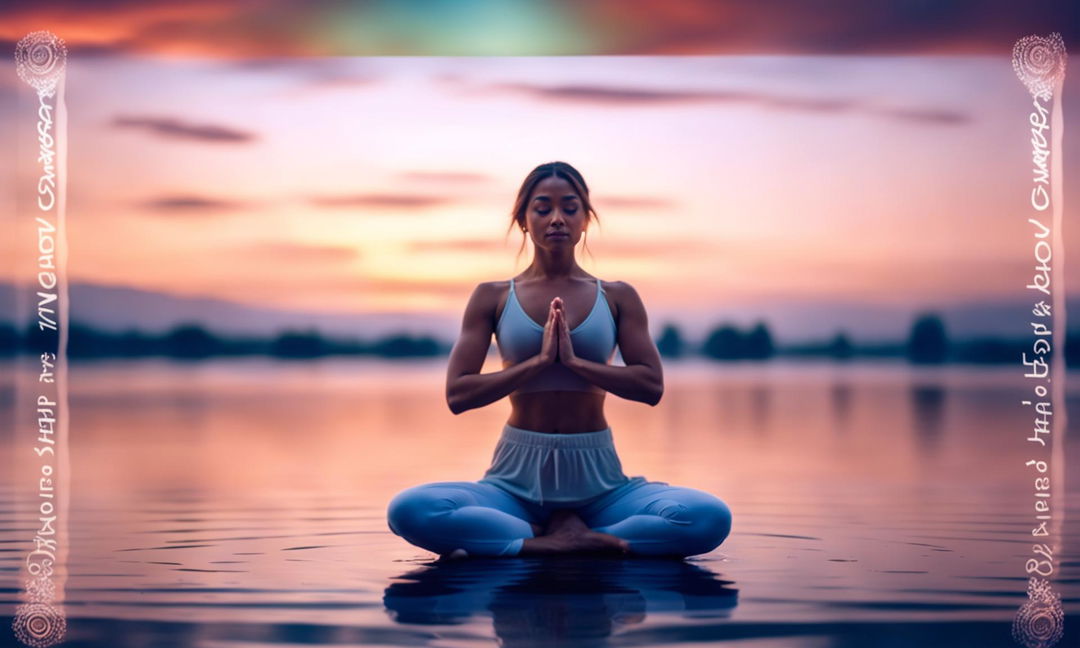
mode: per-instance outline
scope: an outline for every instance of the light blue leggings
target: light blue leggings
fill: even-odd
[[[636,478],[579,507],[564,502],[541,504],[520,498],[491,483],[463,481],[430,483],[412,487],[397,494],[387,507],[389,529],[412,544],[439,554],[447,554],[459,548],[477,556],[515,556],[519,554],[525,539],[535,537],[530,523],[544,526],[552,511],[559,508],[573,508],[589,528],[623,538],[629,542],[631,554],[658,556],[687,556],[706,553],[718,547],[729,534],[732,522],[732,512],[722,500],[704,491]]]

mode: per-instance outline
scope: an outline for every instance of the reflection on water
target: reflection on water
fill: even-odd
[[[645,622],[648,614],[667,613],[689,618],[727,618],[737,602],[737,590],[713,572],[686,561],[657,559],[624,560],[575,557],[551,557],[514,560],[484,559],[461,561],[441,561],[400,575],[386,590],[382,601],[396,622],[422,624],[458,624],[475,617],[492,617],[494,629],[505,646],[544,640],[592,640],[612,635],[615,631]]]
[[[852,389],[851,385],[845,382],[836,382],[832,385],[830,396],[834,421],[833,423],[835,431],[838,435],[845,435],[849,429],[852,404]]]
[[[902,365],[668,365],[665,400],[655,409],[609,397],[609,418],[626,473],[713,492],[734,510],[733,534],[715,551],[683,561],[570,557],[441,561],[388,532],[384,507],[395,493],[417,483],[481,477],[508,412],[505,403],[453,417],[443,404],[441,362],[382,364],[361,359],[294,364],[250,360],[179,365],[150,361],[79,366],[72,373],[72,489],[66,611],[72,645],[214,647],[309,645],[674,645],[736,640],[746,646],[1013,645],[1008,625],[1026,597],[1023,561],[1030,550],[1031,477],[1023,468],[1030,414],[1018,403],[1027,389],[1018,370],[911,369]],[[13,426],[4,428],[0,499],[0,608],[9,618],[19,598],[22,566],[35,526],[28,445]],[[1065,645],[1077,645],[1080,616],[1077,479],[1074,475],[1057,587],[1067,612]],[[0,387],[0,418],[12,421],[13,409],[27,394]],[[1066,450],[1078,466],[1075,442]]]
[[[944,418],[946,394],[945,390],[942,386],[934,384],[913,384],[910,391],[915,424],[916,437],[927,453],[934,453],[944,433]]]

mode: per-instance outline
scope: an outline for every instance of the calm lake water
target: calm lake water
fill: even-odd
[[[408,363],[350,360],[298,363],[252,360],[175,364],[157,360],[77,365],[72,372],[66,582],[62,590],[70,646],[250,648],[258,646],[488,646],[492,645],[689,646],[737,641],[737,646],[1014,646],[1009,626],[1027,597],[1024,561],[1031,555],[1035,474],[1023,462],[1036,454],[1024,440],[1033,424],[1022,367],[914,369],[901,364],[667,364],[665,400],[654,408],[608,396],[608,416],[626,473],[713,492],[734,511],[733,533],[718,550],[683,561],[579,558],[474,559],[447,563],[389,533],[385,506],[396,492],[418,483],[481,478],[509,409],[505,402],[454,417],[442,401],[444,361]],[[22,594],[24,565],[38,523],[33,438],[13,417],[33,405],[32,392],[13,389],[8,363],[1,400],[0,489],[0,644],[15,644],[10,621]],[[1054,584],[1067,614],[1062,646],[1080,646],[1080,477],[1071,473],[1066,493],[1052,493],[1055,514],[1067,514]],[[1072,380],[1069,467],[1080,473],[1080,381]]]

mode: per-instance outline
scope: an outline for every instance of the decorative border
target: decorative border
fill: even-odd
[[[1049,648],[1060,641],[1064,633],[1064,615],[1059,593],[1054,592],[1050,578],[1055,572],[1055,553],[1062,545],[1062,528],[1065,512],[1064,506],[1053,508],[1052,492],[1064,494],[1065,395],[1065,364],[1063,351],[1066,326],[1064,273],[1062,140],[1063,126],[1061,99],[1067,56],[1061,34],[1054,32],[1049,37],[1025,36],[1014,44],[1012,63],[1017,75],[1033,97],[1033,110],[1030,116],[1033,174],[1030,204],[1036,214],[1027,220],[1034,226],[1034,276],[1027,289],[1036,291],[1038,302],[1032,307],[1032,358],[1025,351],[1021,359],[1027,370],[1023,377],[1035,381],[1032,399],[1020,401],[1026,407],[1034,407],[1034,425],[1027,440],[1039,458],[1028,459],[1024,465],[1034,471],[1034,525],[1030,534],[1037,538],[1049,538],[1052,543],[1034,544],[1024,569],[1029,577],[1027,592],[1029,598],[1015,615],[1011,634],[1016,642],[1029,648]],[[1049,208],[1052,212],[1052,224],[1048,226],[1040,218]]]
[[[37,269],[36,286],[38,335],[27,341],[39,352],[40,366],[33,408],[36,414],[34,455],[39,465],[36,490],[39,525],[33,539],[33,548],[25,558],[26,574],[23,595],[24,603],[17,606],[12,624],[15,637],[25,645],[40,648],[56,645],[64,640],[67,626],[63,602],[67,496],[64,479],[67,473],[67,363],[68,307],[66,273],[65,203],[66,199],[66,114],[63,97],[67,50],[63,40],[49,31],[34,31],[16,43],[15,58],[18,75],[35,90],[38,98],[37,123],[38,156],[41,172],[37,183],[36,246]]]

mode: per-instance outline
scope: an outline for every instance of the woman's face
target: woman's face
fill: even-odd
[[[571,184],[561,177],[547,177],[537,184],[530,197],[526,212],[526,226],[535,246],[549,249],[572,248],[578,243],[587,225],[587,218],[581,200]]]

